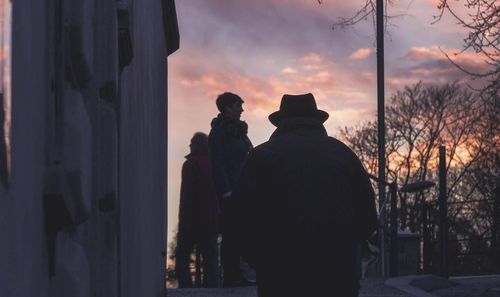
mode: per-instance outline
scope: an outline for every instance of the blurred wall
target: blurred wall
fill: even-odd
[[[166,209],[167,117],[167,56],[178,48],[178,33],[174,0],[117,1],[113,0],[15,0],[13,4],[12,27],[12,168],[6,183],[0,184],[0,297],[19,296],[165,296]]]

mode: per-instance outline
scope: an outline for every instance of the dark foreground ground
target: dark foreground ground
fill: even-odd
[[[168,297],[255,297],[257,296],[255,287],[245,287],[241,288],[221,289],[168,289],[167,292]],[[370,296],[377,297],[410,297],[413,295],[409,295],[393,287],[385,285],[383,279],[379,278],[371,278],[363,281],[360,296],[366,297]],[[306,297],[314,297],[312,296],[303,296]]]
[[[469,277],[447,279],[433,276],[411,276],[387,279],[377,278],[369,278],[362,281],[361,286],[360,297],[500,297],[500,274],[493,276]],[[256,287],[244,287],[242,288],[220,289],[167,289],[167,295],[170,297],[256,297]],[[303,296],[306,297],[315,297],[313,296]]]
[[[500,276],[485,277],[456,278],[451,278],[451,281],[457,284],[448,288],[440,289],[432,292],[434,295],[442,297],[500,297]]]

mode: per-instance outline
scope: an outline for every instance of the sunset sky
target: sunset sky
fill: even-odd
[[[168,178],[168,241],[172,239],[177,223],[181,169],[184,158],[189,152],[188,144],[195,131],[209,132],[211,119],[217,115],[215,99],[222,92],[229,91],[239,94],[244,100],[242,120],[248,123],[250,140],[257,145],[267,140],[274,129],[267,119],[268,114],[278,109],[283,93],[294,94],[312,92],[316,98],[319,107],[331,115],[325,125],[330,135],[335,136],[340,127],[357,125],[362,122],[376,119],[376,71],[375,30],[371,19],[350,28],[332,30],[332,25],[342,17],[350,16],[364,4],[364,0],[343,1],[339,0],[324,0],[322,5],[315,0],[181,0],[176,2],[181,42],[180,49],[168,58],[169,83]],[[431,24],[438,13],[436,0],[396,1],[395,6],[388,6],[388,14],[398,16],[390,20],[385,43],[386,99],[395,91],[422,80],[427,83],[443,83],[466,78],[446,59],[441,50],[452,54],[461,50],[466,33],[448,14],[437,24]],[[484,66],[483,59],[466,51],[455,59],[470,70],[481,70]],[[462,14],[467,11],[460,8],[461,2],[453,2]]]
[[[11,168],[11,158],[10,154],[11,148],[10,134],[11,120],[11,48],[11,32],[12,10],[12,3],[8,0],[0,0],[0,92],[3,97],[3,106],[0,107],[4,109],[4,122],[0,124],[0,128],[4,130],[4,139],[7,151],[7,163],[9,172]]]

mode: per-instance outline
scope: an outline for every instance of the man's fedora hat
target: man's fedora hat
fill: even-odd
[[[285,119],[295,117],[302,117],[313,118],[323,123],[328,119],[329,115],[328,113],[322,110],[317,109],[317,107],[314,96],[310,93],[306,94],[298,95],[291,95],[285,94],[282,98],[279,111],[277,111],[269,115],[269,120],[273,125],[278,126]]]

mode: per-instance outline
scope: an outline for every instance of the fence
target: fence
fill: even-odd
[[[429,201],[423,200],[413,212],[418,214],[416,221],[420,227],[413,231],[418,233],[420,237],[419,264],[420,272],[428,274],[453,275],[467,275],[500,273],[500,205],[499,184],[497,181],[494,195],[490,193],[477,196],[473,199],[462,199],[463,195],[453,195],[449,197],[446,179],[446,170],[445,149],[441,146],[440,151],[439,174],[439,191],[436,198]],[[398,231],[401,227],[401,220],[398,216],[398,193],[404,192],[421,194],[424,189],[433,187],[434,183],[425,181],[406,185],[399,190],[397,184],[385,181],[381,183],[389,189],[386,202],[380,204],[379,212],[383,214],[380,222],[381,246],[381,260],[386,259],[386,271],[381,264],[381,274],[398,275],[400,249],[398,245]],[[370,176],[373,181],[380,182],[376,176]]]
[[[498,230],[499,207],[498,198],[494,199],[485,199],[469,201],[458,201],[448,202],[448,233],[446,248],[442,253],[439,248],[439,223],[440,217],[435,202],[427,203],[424,211],[422,244],[423,248],[422,267],[423,273],[443,273],[439,261],[445,253],[448,260],[445,270],[447,275],[471,275],[500,273],[500,252],[498,248]],[[458,211],[461,215],[451,216]]]

